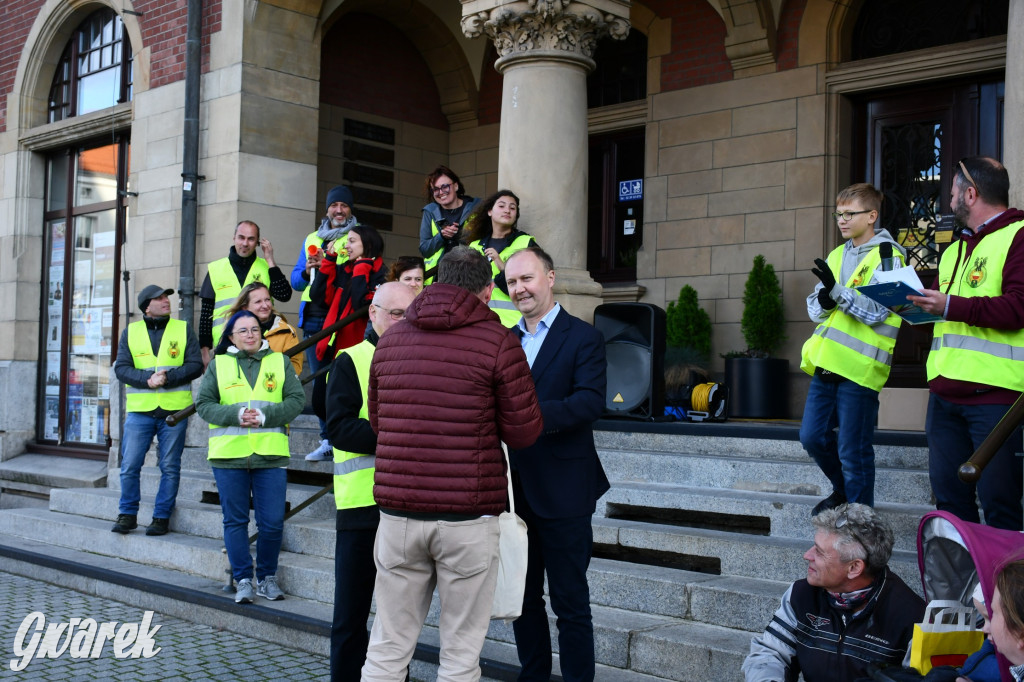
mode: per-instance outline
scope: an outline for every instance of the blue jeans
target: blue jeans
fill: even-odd
[[[285,508],[287,475],[284,467],[249,469],[212,467],[216,482],[223,514],[224,541],[235,582],[253,577],[253,563],[248,540],[248,529],[250,502],[251,497],[258,532],[255,574],[258,582],[270,575],[276,575],[282,539]]]
[[[154,435],[158,438],[158,463],[161,473],[160,481],[154,504],[153,518],[168,519],[173,511],[180,481],[180,464],[187,428],[187,418],[172,426],[168,425],[164,419],[141,413],[127,412],[120,446],[121,462],[120,480],[121,490],[119,514],[137,515],[140,501],[140,471]]]
[[[310,376],[316,373],[321,367],[330,362],[329,360],[321,361],[316,356],[316,346],[315,344],[305,349],[306,363],[310,371]],[[324,318],[311,318],[307,316],[303,321],[303,337],[307,338],[317,333],[322,330],[324,323]],[[320,438],[323,440],[329,440],[326,423],[324,420],[320,420]]]
[[[1022,430],[1018,427],[996,453],[984,470],[977,485],[963,483],[957,476],[959,466],[969,458],[1009,409],[1009,405],[965,405],[951,402],[931,394],[925,423],[929,449],[929,474],[938,509],[949,512],[966,521],[978,523],[980,519],[975,492],[980,500],[987,525],[1018,531],[1022,529],[1022,460],[1016,453],[1020,451],[1022,443]]]
[[[873,492],[875,475],[874,454],[872,443],[879,405],[877,392],[848,380],[837,383],[827,383],[815,374],[811,380],[800,430],[800,442],[832,484],[834,491],[844,494],[847,500],[873,506]]]

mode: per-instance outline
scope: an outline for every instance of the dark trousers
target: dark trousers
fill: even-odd
[[[595,674],[594,639],[589,590],[586,574],[591,558],[593,539],[591,515],[562,519],[543,519],[536,516],[529,507],[520,487],[515,486],[516,512],[527,522],[529,533],[529,558],[522,616],[513,623],[518,655],[522,668],[518,681],[550,681],[552,665],[552,651],[549,625],[543,596],[545,571],[547,576],[552,609],[556,615],[561,673],[564,682],[593,681]]]
[[[975,497],[976,492],[985,513],[985,523],[990,526],[1017,531],[1022,530],[1022,460],[1016,454],[1022,447],[1022,430],[1018,427],[996,453],[984,470],[977,486],[961,482],[957,475],[958,469],[985,439],[1008,410],[1009,405],[965,405],[951,402],[931,394],[925,423],[929,449],[929,466],[930,480],[939,510],[947,511],[966,521],[979,523],[979,512]]]
[[[368,646],[368,632],[367,627],[376,574],[373,553],[379,510],[373,507],[337,511],[336,521],[335,574],[334,612],[331,634],[331,681],[336,682],[359,682]]]

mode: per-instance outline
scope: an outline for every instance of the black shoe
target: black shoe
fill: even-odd
[[[159,536],[167,534],[169,529],[169,519],[165,518],[159,518],[153,517],[151,524],[147,527],[146,534],[148,536]]]
[[[835,508],[847,502],[847,500],[844,494],[835,491],[824,499],[819,502],[811,511],[811,517],[816,516],[821,512]]]
[[[126,534],[138,527],[136,515],[120,514],[111,530],[111,532]]]

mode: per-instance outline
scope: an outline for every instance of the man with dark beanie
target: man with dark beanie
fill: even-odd
[[[310,283],[318,272],[324,253],[324,243],[341,240],[336,248],[339,266],[347,260],[346,252],[341,248],[350,229],[359,223],[352,212],[353,198],[351,190],[344,186],[335,186],[328,193],[326,199],[326,214],[317,230],[307,235],[290,277],[291,285],[296,291],[302,292],[299,313],[299,324],[306,338],[320,331],[323,327],[328,310],[310,298]],[[307,461],[320,461],[332,459],[332,451],[325,420],[320,420],[320,445],[306,456]],[[323,364],[329,364],[334,358],[326,358],[321,362],[316,356],[316,347],[312,346],[306,350],[306,361],[311,373],[315,374]]]
[[[121,334],[114,369],[116,377],[126,385],[126,412],[120,445],[121,462],[119,514],[111,532],[125,534],[136,528],[140,497],[140,470],[154,435],[158,438],[158,463],[161,473],[160,482],[154,505],[152,520],[146,531],[147,536],[167,534],[179,484],[181,459],[187,428],[187,418],[170,427],[165,420],[167,416],[192,405],[191,381],[202,374],[203,366],[199,343],[188,322],[170,318],[171,305],[168,297],[174,290],[150,284],[138,294],[138,305],[145,318],[129,324]]]
[[[199,295],[202,302],[198,333],[204,366],[209,363],[211,355],[210,350],[220,341],[220,332],[226,320],[225,314],[234,303],[244,286],[255,281],[266,283],[273,299],[282,303],[291,299],[291,289],[287,279],[275,263],[272,245],[268,238],[261,238],[259,225],[249,220],[242,220],[235,227],[232,246],[227,257],[211,262],[208,267],[208,273],[201,286]],[[263,257],[256,256],[257,245],[262,249]]]

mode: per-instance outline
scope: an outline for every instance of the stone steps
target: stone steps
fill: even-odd
[[[806,542],[811,511],[820,498],[802,495],[742,490],[700,488],[691,486],[659,483],[640,483],[616,481],[613,487],[598,502],[597,516],[626,519],[660,513],[667,523],[705,524],[711,527],[755,530],[772,537],[798,538]],[[927,505],[915,505],[896,503],[877,503],[876,510],[892,527],[897,539],[896,548],[916,552],[916,534],[919,517],[934,507]]]
[[[703,425],[626,424],[602,421],[595,440],[613,487],[599,503],[593,524],[596,551],[588,575],[592,598],[599,681],[648,682],[703,679],[738,680],[751,635],[764,629],[789,583],[807,573],[802,556],[811,543],[810,510],[831,488],[798,443],[796,425],[707,424]],[[165,584],[192,586],[215,606],[199,608],[194,618],[217,623],[226,619],[218,605],[242,611],[234,628],[247,633],[246,622],[260,620],[267,611],[244,611],[218,589],[226,582],[227,561],[222,549],[222,524],[215,483],[201,444],[202,430],[190,423],[191,445],[185,452],[178,504],[168,536],[148,539],[140,530],[125,537],[109,532],[119,497],[119,471],[110,469],[107,488],[52,490],[49,509],[0,510],[0,558],[27,543],[37,543],[72,562],[116,564],[121,574],[159,574]],[[286,524],[279,576],[289,599],[274,605],[268,618],[289,635],[260,624],[252,628],[278,641],[303,640],[325,654],[333,590],[334,506],[330,493]],[[914,590],[921,590],[916,558],[916,530],[919,517],[932,506],[927,474],[927,451],[921,437],[879,432],[876,445],[878,510],[894,528],[898,546],[890,565]],[[287,500],[295,506],[331,480],[329,462],[305,462],[302,456],[318,443],[316,418],[303,416],[293,424]],[[483,654],[484,678],[514,679],[517,665],[511,625],[493,622]],[[412,673],[426,680],[437,674],[430,661],[436,653],[439,606],[435,594]],[[142,471],[140,522],[148,523],[159,475],[150,465]],[[299,636],[296,627],[320,632]],[[153,451],[146,464],[156,464]]]
[[[787,583],[755,578],[720,576],[685,570],[595,558],[588,573],[593,603],[623,610],[681,618],[691,618],[700,622],[758,630],[776,608]],[[84,516],[105,523],[108,531],[117,512],[118,493],[112,490],[68,489],[53,492],[50,510],[59,514]],[[282,551],[334,560],[334,520],[291,520],[285,524]],[[222,537],[221,513],[218,506],[179,502],[171,521],[172,537],[183,534],[211,539],[219,548]],[[152,497],[143,497],[139,511],[140,526],[151,516]],[[738,595],[742,608],[722,612],[720,601]],[[225,567],[222,557],[214,556],[212,567],[203,571],[202,575],[214,575]],[[310,596],[329,602],[333,594],[329,591]],[[249,533],[256,532],[255,524],[250,522]],[[115,543],[107,546],[119,551],[120,545]],[[189,570],[187,564],[178,570]],[[128,537],[141,534],[141,529]]]
[[[831,485],[811,459],[805,456],[803,460],[777,460],[727,454],[692,454],[688,452],[670,453],[599,449],[599,454],[609,479],[618,482],[649,483],[668,483],[713,489],[742,490],[803,495],[816,502],[832,492]],[[876,467],[875,498],[878,503],[895,502],[917,505],[931,505],[932,496],[927,469],[887,467]]]

